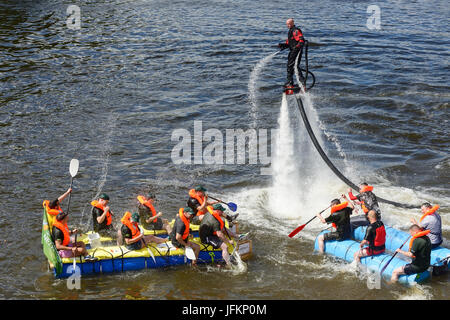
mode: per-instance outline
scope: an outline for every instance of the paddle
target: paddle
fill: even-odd
[[[76,259],[77,243],[77,233],[75,233],[75,249],[76,249],[74,254],[73,255],[73,271],[75,274],[76,270]]]
[[[142,239],[141,239],[143,243],[147,249],[155,264],[156,266],[156,260],[153,253],[149,248],[146,243],[144,239],[144,235],[143,228],[139,226],[140,231],[143,235]]]
[[[317,217],[318,216],[315,216],[312,218],[306,223],[298,227],[291,232],[288,236],[291,238],[301,231],[304,227]],[[326,210],[331,207],[331,205],[321,211],[319,214],[323,213]]]
[[[236,204],[232,202],[226,203],[225,202],[221,200],[208,195],[208,197],[212,199],[220,202],[227,205],[230,210],[234,212],[237,210],[237,206]]]
[[[195,253],[194,252],[192,248],[190,247],[186,247],[185,250],[185,254],[188,259],[195,261],[196,259]]]
[[[76,175],[78,171],[79,167],[79,161],[76,159],[72,159],[70,163],[69,171],[71,176],[70,190],[72,187],[73,183],[73,179]],[[72,192],[70,192],[69,197],[68,204],[67,213],[69,213],[70,204]]]
[[[393,259],[397,254],[398,253],[397,250],[385,265],[382,269],[380,273],[380,278],[387,267]],[[399,248],[400,250],[403,247],[410,238],[410,235],[406,240]]]

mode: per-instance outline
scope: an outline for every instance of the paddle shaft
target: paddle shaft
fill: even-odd
[[[224,204],[228,205],[228,204],[221,200],[208,195],[208,197],[212,199],[220,202]]]
[[[317,215],[314,216],[314,217],[309,220],[309,221],[302,225],[298,227],[293,231],[288,236],[292,238],[294,236],[303,229],[303,228],[317,217]],[[326,210],[331,207],[331,205],[321,211],[319,214],[323,213]]]
[[[70,192],[69,197],[67,211],[68,214],[69,212],[69,211],[71,199],[72,192]],[[71,177],[70,189],[72,189],[73,183],[73,177]]]
[[[397,254],[398,252],[396,251],[390,259],[382,269],[380,273],[380,277],[382,274],[390,263],[394,258]],[[409,236],[406,240],[399,248],[400,250],[403,247],[410,238]]]
[[[73,254],[73,270],[74,268],[73,272],[75,272],[76,264],[76,260],[77,244],[77,233],[75,233],[75,238],[74,242],[75,248],[75,252]]]

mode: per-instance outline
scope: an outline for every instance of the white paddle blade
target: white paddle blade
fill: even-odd
[[[70,163],[70,166],[69,171],[72,177],[75,177],[78,171],[79,165],[79,161],[76,159],[72,159]]]
[[[185,254],[188,259],[192,260],[196,260],[196,257],[194,252],[192,248],[191,247],[187,247],[186,249],[185,247]]]

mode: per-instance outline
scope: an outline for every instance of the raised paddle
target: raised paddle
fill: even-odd
[[[225,202],[221,200],[208,195],[208,197],[212,199],[220,202],[227,205],[230,210],[234,212],[237,210],[237,206],[236,204],[232,202],[226,203]]]
[[[76,175],[78,171],[79,167],[79,161],[76,159],[72,159],[70,163],[69,171],[71,176],[70,190],[72,187],[73,183],[73,179]],[[69,197],[68,204],[67,213],[69,213],[70,204],[72,192],[70,192]]]
[[[398,253],[397,250],[385,265],[382,269],[380,273],[380,278],[387,267],[393,259],[397,254]],[[410,235],[406,240],[399,248],[400,250],[403,247],[410,238]]]
[[[73,254],[73,271],[75,274],[76,270],[76,259],[77,243],[77,233],[75,233],[75,243],[74,241],[75,247],[75,252]]]
[[[309,221],[293,230],[288,236],[291,238],[304,229],[304,227],[317,217],[317,216],[312,217]],[[323,213],[326,210],[331,207],[331,205],[321,211],[319,214]]]

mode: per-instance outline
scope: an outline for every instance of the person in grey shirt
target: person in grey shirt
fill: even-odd
[[[427,235],[430,239],[432,245],[432,249],[436,248],[443,242],[442,233],[442,227],[441,218],[437,211],[439,209],[439,205],[432,206],[430,203],[427,202],[422,204],[421,209],[423,214],[418,223],[413,217],[411,220],[412,223],[420,226],[424,230],[430,230],[430,233]]]

